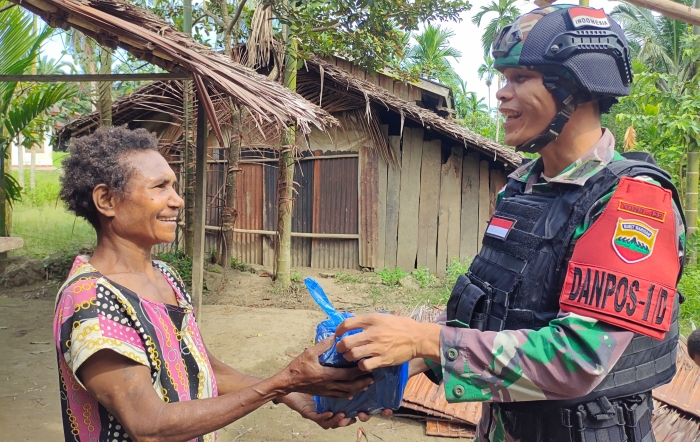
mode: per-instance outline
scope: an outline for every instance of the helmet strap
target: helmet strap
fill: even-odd
[[[545,73],[543,79],[544,85],[548,90],[560,104],[560,110],[555,116],[543,133],[522,144],[518,145],[515,150],[520,152],[536,153],[558,137],[566,124],[577,107],[579,103],[573,94],[568,89],[563,86],[559,80],[559,75]]]

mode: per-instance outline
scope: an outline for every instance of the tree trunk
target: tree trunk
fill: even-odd
[[[294,153],[296,141],[296,134],[295,127],[290,127],[285,130],[282,139],[279,163],[278,192],[278,204],[277,249],[275,279],[277,285],[282,291],[291,287],[291,233],[293,206],[294,162]],[[291,42],[287,53],[284,76],[285,86],[291,90],[296,92],[297,70],[297,50],[295,42]]]
[[[98,107],[102,126],[112,126],[112,96],[111,92],[112,84],[111,82],[98,82]],[[103,47],[100,50],[100,74],[110,74],[112,66],[112,55],[110,49]]]
[[[225,270],[231,266],[231,261],[233,241],[233,230],[237,217],[237,212],[235,209],[235,196],[237,185],[237,174],[239,170],[239,165],[242,137],[242,109],[236,106],[231,103],[233,126],[234,133],[230,142],[228,168],[226,178],[226,186],[225,193],[226,197],[225,204],[222,214],[222,224],[224,243],[222,250],[222,265]]]
[[[18,181],[20,186],[24,189],[25,185],[24,178],[24,149],[22,145],[21,134],[18,134],[16,142],[17,152],[18,176]]]
[[[687,227],[687,238],[695,239],[695,235],[698,229],[698,180],[700,156],[700,152],[696,151],[689,151],[687,155],[686,184],[686,206],[685,211]],[[695,247],[689,249],[686,260],[686,264],[693,265],[697,264],[697,257]]]

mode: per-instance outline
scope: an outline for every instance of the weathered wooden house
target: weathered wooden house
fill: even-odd
[[[299,71],[297,81],[298,93],[338,118],[342,126],[327,133],[317,130],[298,140],[299,158],[295,172],[296,189],[292,226],[292,265],[325,268],[399,268],[407,270],[425,266],[438,275],[444,271],[451,258],[473,257],[477,252],[499,189],[504,185],[507,174],[520,164],[522,157],[513,151],[450,121],[453,104],[451,90],[445,86],[425,81],[408,85],[383,74],[369,75],[345,60],[311,57]],[[243,124],[239,134],[243,142],[236,198],[237,219],[234,232],[234,255],[244,262],[270,265],[274,262],[277,196],[277,153],[274,146],[280,141],[274,130],[260,132]],[[175,82],[149,84],[114,102],[113,123],[146,128],[157,133],[176,170],[180,170],[179,146],[182,142],[182,129],[178,119],[182,106],[181,85]],[[207,224],[209,250],[220,248],[220,214],[227,149],[221,149],[212,135],[210,145]],[[64,138],[91,131],[96,125],[97,115],[88,115],[67,126],[59,135]]]

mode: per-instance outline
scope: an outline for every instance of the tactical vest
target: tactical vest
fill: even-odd
[[[577,227],[584,222],[601,198],[612,190],[623,176],[649,176],[671,191],[677,207],[681,207],[678,194],[667,173],[649,162],[625,159],[610,163],[581,186],[553,183],[551,192],[539,194],[524,194],[525,183],[512,179],[506,185],[502,199],[497,205],[494,216],[516,221],[505,239],[485,236],[479,253],[475,258],[466,275],[460,276],[452,292],[447,308],[448,325],[494,331],[524,329],[536,330],[548,325],[559,313],[559,299],[569,259],[573,250],[572,237]],[[565,412],[555,424],[563,430],[567,419],[577,420],[577,410],[590,415],[599,411],[604,414],[615,414],[616,425],[624,425],[624,406],[618,405],[628,398],[637,398],[633,402],[647,404],[643,406],[633,406],[639,413],[627,417],[627,421],[649,420],[651,412],[650,390],[670,381],[676,372],[675,360],[678,337],[678,299],[677,295],[670,329],[661,341],[636,334],[612,370],[591,393],[583,397],[565,401],[540,401],[497,404],[505,413],[530,413],[527,419],[519,418],[520,422],[531,420],[524,426],[531,426],[540,418],[531,414],[550,413],[557,407]],[[640,436],[637,440],[653,440]]]

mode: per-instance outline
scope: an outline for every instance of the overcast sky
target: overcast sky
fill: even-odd
[[[462,21],[458,23],[447,23],[446,26],[452,30],[455,34],[451,41],[451,45],[461,51],[462,55],[461,59],[452,64],[459,76],[467,82],[467,89],[476,92],[479,97],[484,97],[488,103],[488,89],[483,81],[479,80],[477,71],[479,66],[483,63],[483,52],[481,41],[482,30],[495,14],[487,14],[482,21],[482,29],[471,23],[472,17],[479,11],[481,6],[490,4],[492,0],[471,0],[472,9],[462,14]],[[603,8],[609,14],[618,2],[603,0],[589,0],[589,6],[596,8]],[[521,0],[516,3],[522,13],[538,8],[533,2]],[[497,87],[495,79],[491,89],[491,106],[496,107],[495,95]],[[569,3],[566,1],[561,1],[557,4]]]

